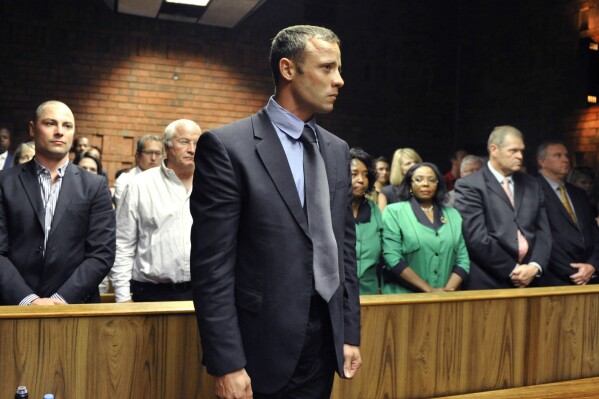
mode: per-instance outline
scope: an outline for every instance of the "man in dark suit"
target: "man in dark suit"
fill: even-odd
[[[599,230],[592,214],[591,205],[584,191],[564,181],[570,170],[570,163],[567,149],[563,143],[557,141],[541,143],[537,151],[537,159],[540,175],[539,179],[544,190],[547,208],[547,212],[553,240],[551,255],[548,266],[540,281],[541,285],[567,285],[574,284],[581,285],[589,283],[592,279],[599,264]]]
[[[351,204],[351,179],[349,173],[349,149],[346,143],[315,123],[314,114],[331,112],[338,93],[344,83],[340,75],[341,61],[338,36],[327,29],[309,26],[295,26],[280,31],[272,42],[270,61],[277,91],[265,108],[250,117],[205,133],[200,138],[196,155],[196,170],[190,205],[193,219],[191,264],[192,282],[205,363],[209,373],[216,376],[216,395],[220,398],[282,398],[324,398],[330,396],[335,370],[345,378],[352,378],[361,364],[359,349],[360,308],[355,253],[355,230]],[[326,201],[321,219],[317,220],[311,216],[318,205],[314,194],[322,183],[326,189],[319,192]],[[336,259],[328,264],[331,274],[322,277],[316,253]],[[315,238],[319,230],[330,232],[333,243],[321,251],[323,241]],[[312,181],[314,167],[324,162],[322,179],[304,184],[304,179]],[[312,135],[311,143],[303,143],[303,134]],[[320,148],[314,146],[314,131]]]
[[[0,126],[0,171],[8,169],[12,166],[13,162],[13,155],[9,151],[11,143],[11,134],[10,130],[6,127]]]
[[[87,172],[68,162],[68,153],[72,143],[75,126],[73,114],[65,104],[57,101],[48,101],[39,106],[30,125],[30,133],[35,140],[36,154],[33,160],[0,173],[0,303],[6,305],[27,304],[46,305],[70,303],[99,302],[98,285],[107,274],[114,261],[115,247],[115,220],[110,195],[105,178]]]
[[[457,181],[455,191],[455,206],[463,217],[463,231],[471,260],[471,270],[470,277],[465,283],[465,289],[480,289],[522,287],[529,286],[548,264],[551,247],[551,236],[545,208],[545,201],[539,180],[521,172],[525,147],[522,134],[518,129],[510,126],[499,126],[494,129],[488,140],[489,163],[480,170]]]

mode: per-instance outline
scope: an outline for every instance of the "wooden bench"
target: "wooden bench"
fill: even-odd
[[[438,399],[540,399],[576,399],[599,398],[599,377],[590,378],[561,382],[507,389],[443,397]]]

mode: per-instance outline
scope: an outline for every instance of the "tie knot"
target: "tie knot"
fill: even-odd
[[[312,129],[307,125],[305,125],[302,133],[300,137],[300,141],[304,144],[310,144],[316,142],[316,138],[314,133]]]
[[[505,187],[509,187],[510,179],[509,177],[505,177],[502,182]]]

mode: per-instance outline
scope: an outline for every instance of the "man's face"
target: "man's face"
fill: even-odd
[[[138,163],[138,167],[143,171],[155,167],[159,166],[162,159],[163,153],[163,146],[161,141],[151,140],[146,140],[144,143],[142,152],[140,154],[136,154]]]
[[[90,147],[90,146],[88,138],[84,137],[82,137],[78,139],[77,142],[75,149],[76,153],[81,153],[87,151]]]
[[[173,136],[172,144],[166,151],[168,162],[168,166],[173,169],[192,169],[195,167],[194,158],[197,142],[201,133],[198,129],[192,130],[179,127]]]
[[[506,176],[508,176],[515,172],[520,171],[523,165],[523,156],[525,148],[523,140],[518,137],[511,134],[508,134],[505,139],[501,148],[494,144],[491,145],[489,149],[491,162],[494,168]]]
[[[547,146],[545,158],[538,160],[539,165],[545,175],[550,178],[563,181],[566,177],[570,170],[570,162],[568,156],[568,152],[565,146],[561,144],[553,144]]]
[[[307,43],[304,53],[304,59],[301,65],[295,64],[295,69],[291,83],[291,93],[296,109],[291,111],[304,120],[310,119],[314,114],[327,113],[332,111],[340,88],[345,84],[340,74],[341,62],[341,54],[338,44],[314,38],[310,38]]]
[[[480,162],[473,162],[466,165],[465,164],[462,172],[461,170],[460,177],[462,177],[462,178],[482,168],[484,163]]]
[[[7,151],[10,147],[11,141],[10,137],[10,133],[6,128],[2,128],[1,130],[0,128],[0,154],[1,154]]]
[[[45,157],[56,160],[61,160],[68,156],[69,150],[71,148],[75,129],[74,117],[71,111],[65,104],[59,103],[50,103],[44,106],[37,121],[30,121],[30,135],[34,138],[36,149],[36,156]]]

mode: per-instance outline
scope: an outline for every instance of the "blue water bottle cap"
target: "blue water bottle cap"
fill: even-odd
[[[52,394],[45,394],[43,399],[54,399],[54,395]]]

